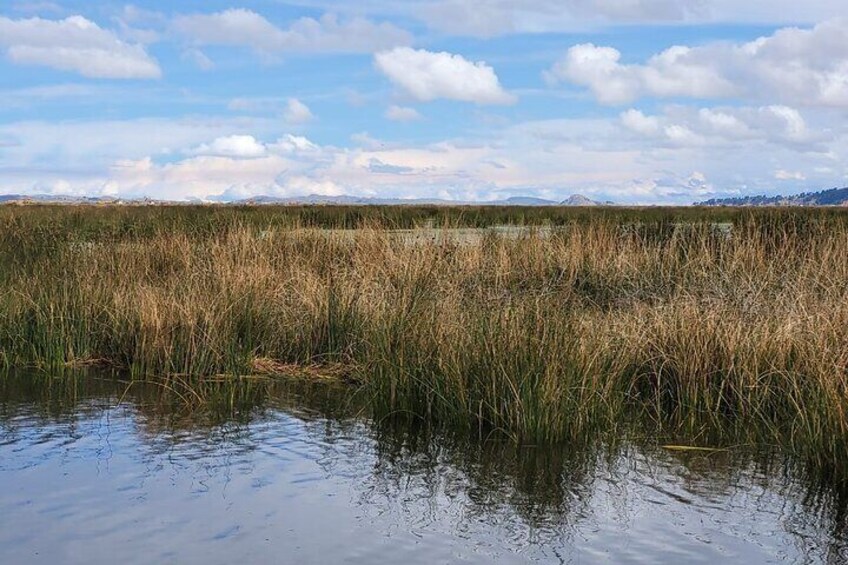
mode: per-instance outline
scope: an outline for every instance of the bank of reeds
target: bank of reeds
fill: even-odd
[[[280,367],[320,374],[322,366],[356,384],[378,415],[411,417],[537,441],[556,440],[616,426],[634,418],[691,436],[693,442],[755,432],[759,441],[778,441],[827,464],[847,460],[848,444],[848,224],[838,212],[732,211],[733,227],[717,226],[710,215],[677,221],[599,216],[592,220],[574,219],[548,231],[412,242],[373,223],[350,232],[299,224],[245,220],[246,210],[176,208],[139,212],[34,207],[0,209],[0,363],[8,367],[38,366],[48,370],[88,364],[112,365],[137,375],[245,375]]]

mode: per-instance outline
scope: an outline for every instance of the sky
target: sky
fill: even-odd
[[[848,186],[848,3],[844,0],[356,0],[209,0],[163,1],[0,0],[0,194],[40,194],[218,201],[264,195],[286,197],[312,194],[484,201],[521,195],[560,200],[577,193],[596,199],[635,204],[684,204],[716,197],[788,193]]]

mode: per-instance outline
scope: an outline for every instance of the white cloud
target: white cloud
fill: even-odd
[[[191,151],[193,155],[216,156],[220,156],[238,158],[252,158],[261,157],[266,154],[266,150],[265,146],[250,135],[230,135],[232,136],[220,137],[207,144],[202,144]]]
[[[5,174],[8,189],[24,192],[64,190],[76,194],[106,194],[176,199],[213,197],[220,194],[241,198],[263,194],[287,196],[315,193],[364,195],[390,197],[437,197],[462,200],[484,200],[502,197],[505,192],[563,197],[574,191],[648,201],[667,197],[663,189],[649,189],[652,184],[641,181],[636,192],[634,179],[651,178],[651,164],[640,163],[640,153],[626,146],[594,148],[581,137],[587,133],[616,137],[613,127],[598,121],[563,121],[549,124],[531,124],[502,131],[490,140],[460,140],[421,145],[388,144],[377,141],[358,147],[320,146],[301,136],[286,135],[269,144],[247,135],[221,136],[182,151],[187,158],[146,156],[117,159],[100,170],[75,172],[71,167],[48,174],[39,166],[39,156],[32,156],[31,165],[11,175]],[[121,136],[136,137],[142,131],[130,121],[120,128]],[[21,160],[0,153],[0,171]],[[568,133],[574,139],[557,139],[544,131]],[[20,141],[32,146],[31,134]],[[44,140],[45,150],[56,150]],[[73,125],[64,132],[78,133]]]
[[[9,60],[16,64],[45,66],[61,70],[75,72],[87,77],[123,79],[148,79],[161,77],[161,71],[157,63],[141,45],[127,43],[119,39],[115,34],[80,16],[74,16],[61,20],[49,20],[37,18],[15,20],[0,16],[0,45]]]
[[[585,31],[611,25],[668,24],[696,24],[749,23],[775,25],[788,24],[813,24],[829,18],[844,16],[846,11],[844,0],[809,0],[805,2],[794,0],[509,0],[409,0],[402,2],[387,0],[360,0],[353,2],[338,0],[299,0],[315,8],[347,13],[410,17],[423,21],[429,28],[450,34],[486,37],[514,33],[543,33]]]
[[[119,34],[124,39],[143,44],[151,44],[160,41],[163,37],[161,31],[167,23],[168,19],[163,13],[142,9],[132,5],[124,5],[123,9],[112,19],[117,23]]]
[[[313,114],[308,106],[296,98],[289,98],[287,102],[284,114],[284,118],[287,123],[294,124],[300,124],[305,123],[313,119]]]
[[[679,46],[673,47],[651,58],[646,65],[624,65],[620,63],[621,53],[614,48],[596,46],[592,44],[580,44],[570,48],[564,57],[553,66],[546,76],[551,82],[564,81],[589,87],[600,102],[607,104],[623,104],[645,95],[665,97],[672,96],[687,96],[701,98],[725,97],[734,94],[734,86],[724,78],[718,70],[711,67],[714,61],[693,60],[691,48]]]
[[[644,135],[653,136],[660,132],[660,123],[657,117],[647,116],[640,111],[631,109],[621,114],[621,119],[624,126],[633,131]]]
[[[191,156],[185,159],[160,164],[150,157],[135,159],[118,160],[109,168],[106,182],[100,181],[121,196],[150,196],[156,198],[180,200],[190,198],[213,199],[222,195],[227,199],[238,199],[261,195],[287,196],[313,194],[339,194],[343,191],[334,179],[312,175],[311,170],[328,160],[327,153],[333,150],[319,147],[306,138],[288,134],[271,143],[264,143],[250,136],[232,136],[217,139],[203,146]]]
[[[424,3],[415,11],[429,26],[448,33],[486,37],[508,33],[566,31],[572,31],[592,23],[662,22],[681,21],[697,15],[703,2],[697,0],[480,0],[472,3],[462,0],[438,0]]]
[[[108,178],[119,187],[118,192],[124,195],[146,195],[156,198],[173,199],[206,198],[233,188],[254,194],[263,194],[266,188],[274,183],[275,176],[292,164],[286,159],[275,154],[250,159],[201,155],[171,163],[158,164],[149,158],[119,161],[108,171]]]
[[[284,42],[284,33],[261,15],[246,9],[232,9],[212,14],[200,14],[179,16],[174,19],[173,26],[176,31],[198,44],[250,46],[260,51],[273,52],[281,50],[281,46]]]
[[[380,52],[375,55],[375,66],[393,83],[415,99],[421,101],[430,101],[441,98],[472,102],[480,104],[513,104],[517,98],[503,89],[492,67],[483,62],[471,62],[459,55],[443,52],[433,52],[405,47],[400,47],[389,51]]]
[[[757,107],[695,108],[680,106],[667,107],[663,116],[648,116],[638,110],[632,109],[623,112],[620,117],[622,125],[631,132],[657,141],[679,145],[708,145],[747,144],[753,141],[768,142],[806,151],[827,151],[823,143],[832,137],[822,128],[811,129],[797,109],[779,105]]]
[[[716,42],[694,47],[674,46],[653,56],[644,64],[624,64],[620,62],[621,53],[614,48],[583,44],[573,46],[545,75],[551,81],[560,81],[588,87],[599,101],[606,104],[623,104],[642,97],[738,98],[775,101],[814,106],[848,107],[848,19],[834,19],[820,23],[811,29],[783,28],[770,35],[745,43]]]
[[[385,111],[384,116],[388,119],[393,121],[406,122],[416,121],[422,119],[421,114],[416,109],[409,107],[403,107],[395,105],[391,105]]]
[[[100,170],[114,162],[123,159],[138,159],[148,156],[158,159],[182,155],[194,148],[218,138],[249,133],[256,138],[269,138],[279,131],[279,118],[216,118],[195,117],[191,118],[143,118],[139,119],[44,121],[20,121],[0,124],[0,139],[8,137],[17,141],[16,146],[0,151],[0,178],[6,179],[15,171],[37,171],[39,176],[48,176],[54,171],[89,173]]]
[[[469,199],[487,200],[517,193],[562,199],[575,192],[623,203],[684,203],[725,195],[799,190],[838,185],[848,170],[848,127],[839,123],[837,110],[794,110],[785,106],[692,108],[671,106],[655,116],[634,109],[617,118],[547,120],[483,128],[470,136],[431,143],[392,142],[361,135],[345,146],[320,145],[300,135],[281,135],[279,118],[164,120],[142,120],[47,123],[19,122],[0,125],[0,170],[5,192],[61,191],[74,194],[107,194],[175,199],[267,195],[288,196],[314,193],[370,196]]]
[[[375,23],[363,18],[357,17],[341,22],[334,14],[326,14],[319,19],[301,18],[286,29],[279,28],[258,13],[245,9],[230,9],[212,14],[199,14],[179,16],[172,22],[173,29],[194,43],[200,45],[228,45],[249,47],[266,54],[274,54],[290,52],[321,52],[330,53],[337,52],[368,53],[396,46],[410,44],[412,39],[409,33],[389,23]]]
[[[269,146],[269,150],[281,154],[314,153],[320,150],[319,146],[315,144],[305,137],[289,134],[287,134]]]

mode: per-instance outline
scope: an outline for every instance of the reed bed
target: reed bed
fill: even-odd
[[[344,375],[380,417],[395,416],[507,435],[523,441],[557,441],[613,429],[635,420],[699,442],[720,443],[739,439],[779,443],[824,465],[842,465],[848,458],[848,223],[842,211],[757,211],[690,212],[595,212],[532,211],[546,230],[507,235],[484,230],[479,237],[411,241],[387,229],[386,221],[360,217],[354,231],[334,221],[304,222],[304,210],[264,209],[5,207],[0,210],[0,361],[7,368],[34,366],[50,371],[95,364],[121,368],[136,377],[242,375],[280,373]],[[413,222],[397,221],[387,227],[419,225],[467,226],[462,211],[408,209]],[[340,211],[321,206],[315,214],[335,218]],[[402,212],[375,208],[360,214],[398,214]],[[489,226],[509,211],[497,210]]]

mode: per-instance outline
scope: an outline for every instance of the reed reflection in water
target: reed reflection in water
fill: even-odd
[[[669,452],[650,440],[590,441],[575,445],[533,446],[462,436],[419,426],[372,421],[344,386],[290,382],[223,384],[205,389],[206,402],[187,405],[173,387],[79,376],[50,377],[25,375],[0,378],[0,563],[227,562],[369,563],[378,562],[619,562],[744,560],[751,563],[784,561],[837,562],[846,559],[846,498],[840,479],[806,475],[803,468],[777,451],[740,449],[709,453]]]

